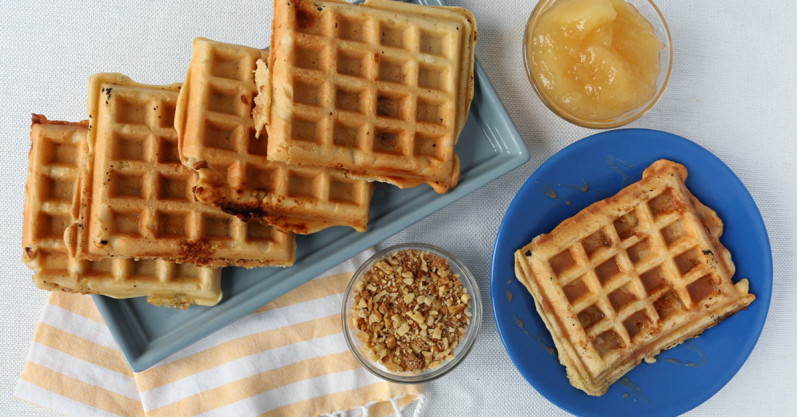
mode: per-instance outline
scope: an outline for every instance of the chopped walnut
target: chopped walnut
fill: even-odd
[[[428,252],[417,250],[403,250],[391,254],[375,263],[355,286],[353,309],[353,324],[358,330],[357,337],[369,350],[373,360],[380,362],[391,372],[406,372],[415,373],[440,366],[444,361],[453,359],[453,351],[464,338],[470,323],[470,295],[462,285],[458,274],[453,273],[447,260]]]

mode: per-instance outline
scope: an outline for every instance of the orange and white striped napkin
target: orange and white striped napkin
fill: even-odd
[[[175,354],[146,371],[132,373],[90,297],[54,292],[50,295],[36,332],[31,353],[15,391],[15,397],[74,416],[245,416],[254,415],[277,416],[374,416],[401,415],[401,409],[414,402],[424,400],[420,386],[388,383],[374,376],[362,367],[348,350],[340,326],[340,308],[345,287],[357,266],[374,253],[370,250],[360,254],[261,308]]]

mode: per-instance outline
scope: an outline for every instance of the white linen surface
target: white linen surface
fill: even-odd
[[[797,3],[786,0],[766,2],[688,2],[661,0],[657,1],[671,28],[675,57],[669,85],[655,109],[630,126],[658,129],[684,136],[707,148],[733,169],[754,197],[767,225],[774,257],[774,290],[768,319],[756,349],[736,376],[719,393],[687,415],[793,415],[797,402],[794,392],[797,370],[793,359],[797,353],[797,279],[797,223],[793,215],[797,202],[797,140],[794,133],[797,114]],[[130,0],[108,1],[3,1],[0,8],[0,131],[3,135],[0,211],[5,215],[0,225],[0,285],[7,298],[0,305],[3,336],[0,340],[0,409],[5,416],[54,416],[52,411],[12,399],[12,391],[21,372],[47,294],[30,283],[31,272],[20,262],[23,196],[31,112],[42,113],[52,119],[77,121],[85,118],[86,81],[92,73],[116,71],[145,83],[181,82],[190,57],[191,41],[196,36],[260,47],[270,42],[271,1],[184,1]],[[493,243],[503,214],[521,184],[541,163],[561,148],[596,131],[575,127],[554,116],[534,95],[523,68],[521,53],[522,34],[535,1],[508,0],[500,1],[452,0],[452,4],[470,8],[478,21],[477,55],[531,152],[529,163],[388,239],[379,246],[409,241],[420,241],[442,246],[463,260],[476,275],[485,301],[485,321],[475,349],[460,367],[446,377],[425,385],[426,400],[421,413],[426,416],[567,415],[536,392],[519,374],[503,348],[493,320],[489,294],[489,268]]]

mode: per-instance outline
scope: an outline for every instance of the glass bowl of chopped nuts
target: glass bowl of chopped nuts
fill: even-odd
[[[346,289],[341,315],[345,339],[351,351],[364,367],[381,378],[398,383],[422,383],[438,378],[455,368],[467,355],[475,343],[482,322],[482,302],[477,283],[465,265],[449,253],[435,246],[417,243],[409,243],[390,247],[380,251],[358,268]]]

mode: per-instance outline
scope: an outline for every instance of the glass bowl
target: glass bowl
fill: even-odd
[[[440,248],[430,245],[419,243],[407,243],[386,248],[378,252],[357,269],[345,291],[341,314],[344,337],[351,351],[360,363],[368,370],[377,376],[386,380],[398,383],[414,384],[431,381],[444,375],[449,372],[462,362],[474,345],[481,326],[483,310],[480,292],[474,277],[464,264],[452,255]],[[463,340],[453,350],[454,359],[446,360],[438,367],[417,372],[392,372],[377,360],[373,359],[369,349],[357,336],[358,330],[354,324],[355,316],[353,309],[355,294],[355,289],[357,282],[364,278],[366,272],[378,261],[395,252],[412,249],[428,252],[438,256],[448,261],[452,272],[458,274],[463,287],[471,297],[470,303],[471,320]]]
[[[652,98],[640,106],[616,117],[605,119],[588,119],[573,114],[562,107],[549,98],[540,86],[539,74],[535,73],[530,57],[529,41],[543,14],[555,4],[558,0],[540,0],[530,15],[523,39],[523,55],[526,72],[534,91],[544,104],[556,114],[569,122],[583,127],[601,129],[618,127],[629,123],[637,119],[651,109],[661,96],[668,82],[672,66],[673,57],[672,42],[668,26],[658,7],[650,0],[625,0],[628,4],[632,5],[651,25],[655,34],[664,45],[659,57],[659,73],[656,82],[656,91]]]

